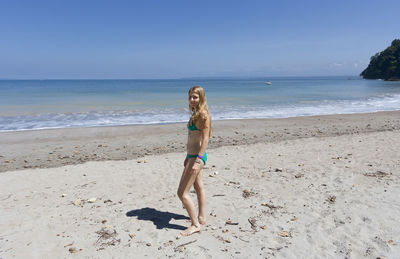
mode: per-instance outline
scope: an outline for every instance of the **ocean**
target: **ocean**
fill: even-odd
[[[203,79],[149,80],[0,80],[0,132],[42,129],[100,126],[174,123],[187,121],[190,117],[187,99],[187,91],[191,86],[200,85],[205,88],[209,105],[213,120],[259,118],[277,118],[333,114],[342,114],[400,110],[400,82],[388,82],[380,80],[364,80],[355,76],[340,77],[280,77],[233,79]],[[271,82],[270,86],[265,82]]]

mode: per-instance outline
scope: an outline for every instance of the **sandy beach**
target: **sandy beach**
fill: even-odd
[[[187,215],[176,195],[176,190],[183,168],[187,132],[184,124],[86,128],[9,132],[0,133],[0,258],[270,258],[400,258],[400,155],[399,150],[400,128],[400,111],[376,113],[287,118],[218,121],[214,122],[214,134],[207,152],[209,159],[204,171],[208,218],[200,234],[180,238],[179,233],[188,226]]]

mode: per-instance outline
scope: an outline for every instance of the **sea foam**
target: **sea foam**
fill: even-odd
[[[121,111],[70,113],[49,113],[33,115],[9,116],[4,116],[0,117],[0,131],[14,131],[44,129],[84,127],[101,126],[136,125],[153,124],[160,124],[185,122],[189,119],[190,114],[187,108],[176,109],[166,108],[162,109],[158,108],[151,110]],[[306,101],[289,104],[261,105],[218,105],[210,106],[210,110],[212,114],[213,120],[236,119],[269,118],[279,118],[320,115],[362,113],[383,111],[400,110],[400,95],[385,95],[387,96],[374,97],[363,100],[334,100]]]

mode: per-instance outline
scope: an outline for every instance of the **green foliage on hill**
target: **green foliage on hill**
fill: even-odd
[[[400,39],[395,39],[388,48],[381,52],[376,54],[370,58],[370,62],[367,68],[360,74],[363,78],[368,79],[373,79],[396,80],[400,80]]]

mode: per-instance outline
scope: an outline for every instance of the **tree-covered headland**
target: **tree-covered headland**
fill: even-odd
[[[365,79],[382,79],[391,81],[395,81],[400,80],[400,39],[396,39],[392,41],[391,45],[382,52],[378,53],[371,57],[370,62],[368,66],[360,75]]]

